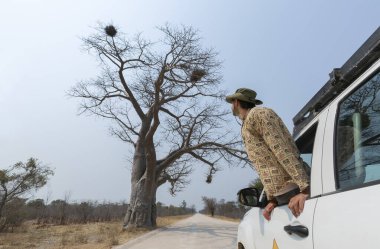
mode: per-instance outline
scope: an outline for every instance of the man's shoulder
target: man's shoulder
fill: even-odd
[[[266,107],[255,107],[251,109],[247,116],[247,119],[250,120],[254,120],[258,121],[260,120],[264,121],[275,120],[281,120],[281,119],[273,109]]]
[[[262,114],[260,115],[271,114],[275,114],[277,115],[274,110],[268,107],[264,107],[260,106],[261,107],[255,107],[251,109],[248,115],[258,115]]]

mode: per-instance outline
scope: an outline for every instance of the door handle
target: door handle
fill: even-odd
[[[307,237],[309,234],[308,228],[304,226],[300,225],[293,226],[289,225],[285,226],[284,225],[284,230],[290,235],[294,233],[295,234],[303,238]]]

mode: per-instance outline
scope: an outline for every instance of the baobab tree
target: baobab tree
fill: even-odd
[[[184,188],[189,182],[188,178],[194,166],[203,165],[208,167],[206,180],[209,184],[222,162],[236,165],[247,162],[246,154],[241,148],[241,138],[229,127],[227,115],[231,114],[222,103],[225,93],[219,89],[221,79],[220,68],[221,64],[217,59],[217,53],[212,49],[203,48],[197,31],[190,27],[174,27],[166,25],[157,29],[164,35],[158,42],[148,42],[139,34],[132,38],[128,38],[111,25],[105,26],[100,25],[94,34],[83,38],[84,48],[98,56],[102,73],[95,79],[80,82],[70,90],[69,95],[81,99],[80,113],[89,113],[113,121],[110,130],[111,134],[133,146],[133,157],[131,161],[131,190],[130,203],[124,221],[125,228],[144,227],[156,227],[156,190],[165,183],[170,183],[170,191],[173,195]]]

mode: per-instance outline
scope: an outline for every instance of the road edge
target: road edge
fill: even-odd
[[[178,221],[174,223],[164,227],[158,228],[154,230],[140,236],[129,241],[124,244],[113,247],[110,248],[115,249],[125,249],[129,248],[126,246],[132,246],[139,243],[143,240],[150,238],[156,234],[166,230],[172,226],[173,226],[178,223],[188,219],[194,216],[195,214],[189,217]]]

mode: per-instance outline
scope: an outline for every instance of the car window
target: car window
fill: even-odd
[[[300,152],[300,155],[304,163],[304,166],[309,176],[310,176],[311,169],[312,163],[312,159],[313,149],[315,138],[317,127],[317,123],[315,123],[312,127],[307,130],[300,138],[296,140],[296,144]]]
[[[364,82],[361,86],[354,91],[341,102],[338,109],[337,123],[335,137],[335,162],[336,168],[337,188],[341,189],[361,186],[362,184],[380,180],[380,72],[377,73]]]

